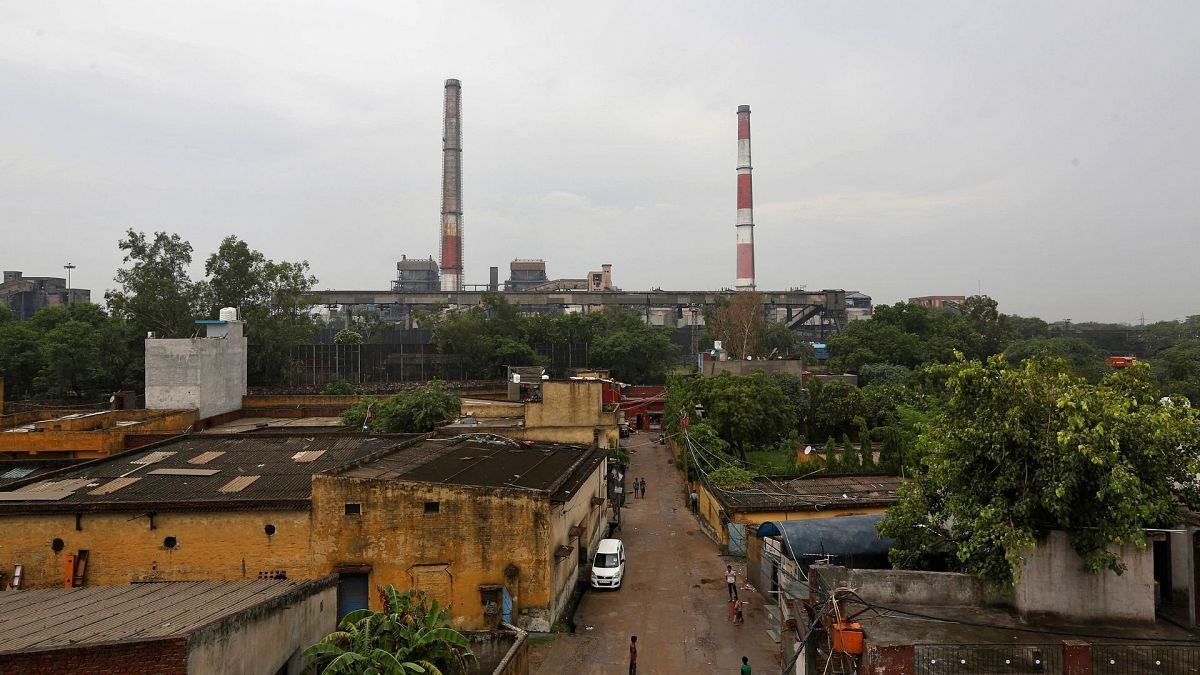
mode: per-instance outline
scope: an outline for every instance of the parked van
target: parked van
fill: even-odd
[[[593,588],[608,588],[617,589],[621,586],[625,569],[625,554],[622,541],[618,539],[602,539],[599,543],[592,565],[591,584]]]

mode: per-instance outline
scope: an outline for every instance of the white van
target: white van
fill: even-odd
[[[599,543],[592,565],[591,584],[592,588],[620,588],[625,570],[625,554],[622,541],[618,539],[602,539]]]

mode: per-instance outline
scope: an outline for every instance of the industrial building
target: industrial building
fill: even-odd
[[[544,260],[536,259],[515,259],[510,264],[510,276],[504,283],[505,292],[518,291],[524,291],[541,286],[549,281],[546,270],[546,264]]]
[[[90,289],[71,288],[67,278],[53,277],[27,277],[20,271],[3,271],[3,280],[0,284],[0,306],[6,306],[15,313],[18,320],[30,319],[39,310],[47,307],[64,306],[78,302],[90,302]]]
[[[397,262],[397,276],[392,285],[392,291],[411,293],[435,293],[441,289],[438,263],[431,257],[427,259],[409,259],[403,255],[401,260]]]

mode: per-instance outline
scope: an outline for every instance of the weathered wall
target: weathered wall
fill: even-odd
[[[531,440],[592,445],[594,430],[601,429],[602,441],[605,445],[619,440],[616,412],[604,412],[602,405],[602,390],[604,383],[600,381],[572,380],[562,381],[548,380],[542,382],[543,394],[542,402],[526,402],[524,438]]]
[[[754,361],[737,360],[715,361],[705,359],[704,364],[704,376],[714,376],[723,372],[727,372],[736,376],[746,376],[757,370],[762,370],[769,374],[781,373],[802,377],[804,370],[804,364],[802,360],[798,359],[752,360]]]
[[[587,551],[584,560],[590,560],[607,527],[607,522],[604,504],[592,506],[592,497],[603,498],[607,493],[607,462],[601,464],[589,480],[582,484],[574,496],[566,504],[552,504],[550,509],[551,535],[551,554],[560,544],[573,547],[571,555],[561,558],[552,558],[554,587],[550,622],[556,621],[569,602],[575,587],[579,581],[581,548]],[[573,525],[581,525],[584,529],[578,538],[571,537],[569,531]]]
[[[461,404],[461,416],[472,415],[479,419],[486,419],[520,417],[524,414],[524,404],[512,402],[481,399],[471,399],[463,398]]]
[[[183,638],[124,643],[120,644],[5,655],[0,655],[0,675],[60,675],[64,673],[120,673],[124,675],[185,675],[187,671],[186,643]]]
[[[1081,558],[1071,547],[1067,533],[1056,530],[1026,555],[1026,562],[1020,581],[1014,589],[1014,605],[1023,617],[1049,616],[1081,621],[1107,620],[1152,622],[1155,618],[1153,566],[1153,553],[1150,547],[1141,552],[1133,545],[1109,548],[1119,556],[1127,569],[1120,575],[1107,571],[1094,574],[1083,570]]]
[[[145,406],[150,409],[175,408],[197,408],[202,418],[240,409],[247,384],[247,341],[242,335],[240,322],[230,322],[230,337],[218,339],[203,338],[185,339],[149,339],[145,341]]]
[[[290,578],[312,578],[309,568],[310,522],[308,511],[261,511],[159,512],[154,518],[156,529],[151,530],[146,515],[133,512],[82,513],[79,532],[75,529],[75,514],[0,515],[0,560],[7,566],[13,563],[24,564],[25,588],[60,586],[64,580],[68,555],[84,549],[89,551],[86,585],[125,584],[136,581],[256,579],[260,572],[283,572]],[[50,546],[55,537],[64,540],[64,549],[56,554]],[[176,536],[177,546],[172,549],[164,548],[165,537]],[[267,524],[275,525],[275,535],[267,536],[264,529]]]
[[[542,495],[526,490],[479,488],[320,475],[313,477],[313,567],[320,573],[329,573],[342,566],[370,566],[369,581],[371,589],[390,584],[401,590],[420,588],[441,600],[451,600],[456,629],[485,628],[480,584],[506,584],[505,568],[511,564],[519,568],[516,584],[509,584],[518,625],[548,630],[553,583],[550,504]],[[361,515],[345,515],[346,503],[361,503]],[[438,502],[438,513],[425,513],[425,502]],[[371,593],[371,607],[378,609],[378,597]]]
[[[523,630],[509,624],[502,623],[499,630],[489,631],[468,632],[466,635],[470,641],[470,648],[479,660],[478,672],[494,675],[527,675],[529,671],[528,656],[528,634]]]
[[[335,630],[337,619],[337,594],[336,577],[329,577],[295,590],[287,595],[188,635],[187,675],[236,675],[244,673],[275,673],[286,664],[288,675],[300,675],[303,666],[302,651]]]
[[[899,570],[861,570],[829,565],[813,565],[809,573],[818,574],[824,587],[829,588],[835,587],[841,582],[854,589],[864,600],[885,605],[915,605],[957,607],[983,606],[1009,603],[1009,597],[989,593],[978,577],[969,574]]]
[[[34,433],[0,433],[0,458],[19,459],[35,455],[45,458],[96,458],[126,449],[126,438],[131,435],[148,434],[177,434],[195,424],[197,416],[196,410],[133,410],[111,411],[75,419],[46,419],[73,413],[65,410],[21,413],[0,417],[0,429],[31,424],[42,431]],[[136,424],[119,424],[132,421]]]

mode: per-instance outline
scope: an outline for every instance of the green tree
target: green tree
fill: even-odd
[[[395,395],[383,400],[367,397],[344,412],[342,418],[343,425],[360,429],[365,425],[370,431],[380,433],[423,433],[432,431],[437,423],[457,418],[461,411],[461,400],[459,395],[450,390],[440,380],[402,391]]]
[[[815,352],[811,344],[807,341],[797,332],[790,329],[782,322],[766,322],[762,329],[755,355],[763,357],[779,356],[793,358],[801,358],[807,363],[815,362]]]
[[[38,389],[52,396],[70,394],[78,398],[91,397],[96,394],[104,378],[101,363],[100,345],[96,339],[94,328],[85,322],[69,320],[48,331],[41,339],[41,347],[45,364],[38,379]]]
[[[0,324],[0,373],[5,379],[5,394],[8,399],[33,396],[34,382],[44,363],[44,354],[40,345],[40,337],[30,321],[9,321]]]
[[[722,341],[724,349],[735,359],[740,359],[757,354],[760,345],[765,323],[763,315],[762,296],[756,292],[746,291],[734,294],[732,298],[718,295],[715,306],[706,309],[705,323],[716,340]]]
[[[235,236],[229,236],[223,240],[217,250],[206,260],[205,315],[214,317],[221,307],[238,307],[240,318],[246,322],[246,336],[249,347],[248,375],[251,382],[272,385],[285,383],[295,365],[294,352],[299,345],[310,343],[318,328],[309,311],[317,300],[311,291],[317,280],[309,271],[309,262],[274,262]]]
[[[187,269],[192,260],[192,246],[177,235],[157,231],[151,240],[144,234],[130,229],[117,245],[125,254],[122,262],[128,266],[118,270],[115,279],[121,288],[105,292],[107,304],[113,315],[132,324],[141,338],[151,331],[163,338],[190,337],[194,332],[194,322],[202,313],[203,301],[208,292],[204,284],[190,280]]]
[[[843,332],[829,339],[831,372],[841,371],[856,373],[866,364],[888,363],[912,368],[927,363],[942,363],[952,361],[956,351],[972,356],[981,353],[983,337],[968,318],[943,311],[934,311],[914,303],[898,303],[876,307],[871,320],[851,322]]]
[[[859,386],[864,387],[870,385],[903,385],[908,382],[911,376],[911,369],[900,365],[885,363],[865,364],[859,369]]]
[[[351,329],[347,328],[339,331],[334,336],[334,344],[341,345],[358,345],[363,344],[364,340],[361,334]]]
[[[655,384],[664,382],[667,369],[674,364],[678,351],[665,331],[640,322],[635,326],[631,326],[596,339],[592,345],[591,362],[608,366],[614,378],[624,381],[639,384]]]
[[[1111,370],[1105,363],[1105,354],[1084,339],[1076,337],[1059,337],[1055,338],[1035,338],[1013,342],[1004,350],[1004,356],[1010,364],[1015,366],[1028,359],[1037,359],[1059,361],[1072,373],[1093,382],[1097,382]]]
[[[808,423],[811,429],[811,435],[817,437],[828,434],[846,433],[854,428],[856,418],[865,417],[866,410],[863,396],[858,387],[841,380],[830,380],[816,386],[812,385],[816,377],[809,379],[809,391],[816,396],[810,399],[808,414]]]
[[[824,451],[826,462],[827,471],[830,473],[838,473],[845,469],[838,454],[835,436],[830,435],[827,439],[824,447]]]
[[[974,573],[993,584],[1010,584],[1018,580],[1025,553],[1051,530],[1064,529],[1089,570],[1122,570],[1121,563],[1106,547],[1115,543],[1147,544],[1146,529],[1174,524],[1179,507],[1198,504],[1194,478],[1200,465],[1200,419],[1196,410],[1169,402],[1160,403],[1142,365],[1093,384],[1068,373],[1063,365],[1030,360],[1015,368],[997,355],[984,362],[966,359],[941,367],[947,389],[943,414],[922,428],[919,439],[923,470],[900,489],[901,500],[878,526],[881,534],[896,539],[889,557],[897,567],[920,567],[945,554],[954,568]]]
[[[1160,385],[1164,393],[1187,397],[1194,404],[1200,407],[1200,339],[1192,339],[1163,350],[1156,355],[1150,363],[1153,375]]]
[[[449,627],[451,616],[437,599],[429,599],[423,591],[398,592],[392,585],[379,589],[384,611],[364,609],[351,612],[338,623],[338,630],[306,649],[303,654],[309,665],[309,671],[323,675],[374,673],[381,675],[402,675],[406,673],[465,673],[470,666],[478,663],[466,637]]]
[[[745,453],[754,448],[773,444],[796,427],[796,415],[787,396],[779,385],[761,370],[747,376],[735,376],[725,373],[712,377],[674,378],[668,388],[667,419],[678,418],[681,414],[692,415],[697,403],[703,407],[705,421],[713,427],[721,438],[730,445],[742,461],[746,460]]]

